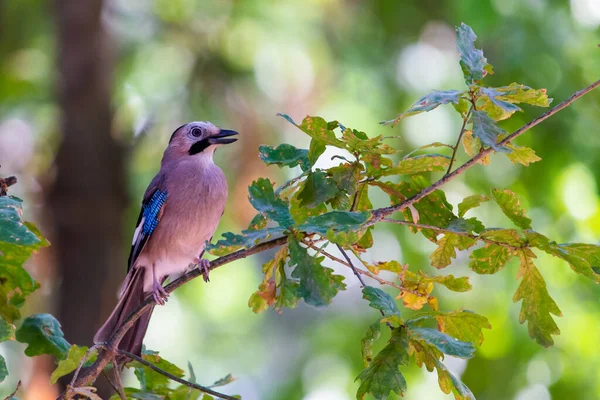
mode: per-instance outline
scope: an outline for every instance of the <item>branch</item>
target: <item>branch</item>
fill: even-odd
[[[512,250],[520,250],[525,246],[515,246],[485,238],[479,235],[471,234],[467,232],[459,232],[446,229],[438,227],[431,225],[427,225],[410,222],[411,221],[396,220],[389,218],[383,218],[380,222],[385,222],[397,224],[402,225],[411,226],[420,229],[426,229],[435,230],[436,232],[454,234],[456,235],[469,237],[475,240],[480,240],[484,242],[508,248]]]
[[[408,289],[393,282],[384,279],[374,274],[367,270],[363,270],[355,267],[355,271],[362,275],[364,275],[376,281],[382,285],[387,285],[395,288],[403,292],[411,293],[418,296],[422,296],[422,294],[414,290]],[[348,267],[352,268],[350,264],[326,251],[308,243],[304,243],[314,250],[320,250],[320,253],[332,260],[337,262]],[[360,261],[364,264],[362,260]]]
[[[152,296],[148,296],[144,302],[127,318],[104,347],[107,349],[99,354],[95,363],[80,374],[71,384],[72,387],[88,386],[92,384],[101,372],[111,360],[114,354],[120,341],[125,334],[133,325],[137,319],[152,307],[155,303]],[[244,250],[240,250],[212,261],[209,267],[209,271],[236,260],[241,259],[260,252],[283,245],[287,242],[287,237],[280,237],[257,245],[251,248]],[[165,287],[165,290],[170,293],[183,284],[203,274],[197,268],[175,280]],[[65,399],[65,392],[58,398]]]
[[[203,386],[187,381],[159,368],[153,364],[134,354],[123,350],[119,350],[118,353],[128,357],[150,368],[156,372],[167,377],[172,380],[182,384],[186,386],[225,400],[238,400],[237,398],[224,394],[217,392],[213,390],[208,387]]]
[[[9,400],[13,398],[20,388],[22,383],[20,379],[17,384],[16,389],[14,390],[12,394],[11,394],[3,400]]]
[[[338,244],[336,244],[336,245],[338,249],[342,254],[346,260],[349,266],[352,270],[364,288],[366,285],[363,280],[358,271],[351,261],[349,257],[342,247]]]
[[[79,386],[88,386],[94,381],[111,359],[116,351],[118,344],[124,335],[140,316],[144,314],[150,307],[156,305],[150,295],[136,311],[131,314],[114,334],[106,345],[107,350],[99,354],[96,362],[75,380],[74,385]],[[368,223],[369,227],[383,220],[386,216],[405,209],[427,196],[446,183],[457,177],[493,151],[491,148],[486,148],[452,172],[446,175],[439,180],[416,195],[392,206],[377,209],[372,211],[372,217]],[[600,85],[600,79],[584,89],[577,92],[569,98],[517,130],[497,144],[503,146],[553,115],[567,107],[575,101]],[[234,261],[287,243],[287,237],[283,236],[257,245],[248,249],[240,250],[212,261],[209,267],[209,271]],[[169,294],[180,286],[202,274],[199,269],[194,269],[169,284],[165,289]],[[383,280],[367,271],[357,270],[361,274],[366,275],[382,283]],[[385,284],[393,284],[390,286],[398,286],[386,280]],[[409,291],[400,287],[399,290]],[[63,393],[60,398],[65,398]],[[344,265],[348,264],[340,260]]]
[[[464,172],[486,156],[492,153],[493,149],[488,147],[477,154],[451,173],[446,175],[439,180],[416,195],[409,198],[398,204],[383,208],[373,210],[373,217],[369,224],[373,225],[380,221],[386,216],[396,212],[401,211],[430,194],[446,183],[452,180]],[[600,79],[587,87],[575,93],[570,97],[553,108],[520,128],[496,144],[499,146],[504,146],[527,131],[570,105],[575,101],[599,86],[600,86]]]
[[[466,126],[470,115],[473,109],[474,109],[474,105],[472,105],[465,116],[463,122],[458,138],[456,144],[453,148],[452,156],[447,170],[446,174],[450,174],[460,143],[460,142],[465,131]]]

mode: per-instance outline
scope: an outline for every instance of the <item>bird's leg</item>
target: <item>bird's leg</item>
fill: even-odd
[[[205,282],[209,282],[210,281],[209,277],[210,267],[210,261],[205,259],[201,259],[200,257],[195,257],[194,262],[199,265],[198,266],[199,270],[202,272],[203,278]]]
[[[165,290],[161,284],[157,279],[156,277],[156,273],[154,263],[152,267],[153,279],[153,289],[152,294],[153,298],[157,304],[162,305],[164,305],[167,300],[169,295]]]

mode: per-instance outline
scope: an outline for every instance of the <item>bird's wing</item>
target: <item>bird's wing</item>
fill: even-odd
[[[162,175],[157,175],[153,180],[146,191],[142,203],[140,212],[134,233],[128,264],[128,272],[133,266],[135,262],[143,250],[148,240],[156,228],[164,211],[164,207],[168,195]]]

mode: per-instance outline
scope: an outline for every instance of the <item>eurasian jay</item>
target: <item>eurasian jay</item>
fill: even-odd
[[[120,291],[118,304],[94,337],[95,344],[108,341],[118,326],[151,294],[157,304],[163,305],[169,296],[162,286],[167,277],[175,278],[183,274],[196,264],[203,272],[205,281],[208,281],[208,260],[202,259],[206,242],[211,239],[223,214],[228,192],[227,182],[222,171],[213,161],[214,151],[218,146],[235,142],[237,132],[218,128],[209,122],[191,122],[180,127],[173,133],[162,158],[160,170],[149,185],[144,195],[128,262],[128,272]],[[151,310],[141,316],[123,338],[118,347],[140,356],[143,340],[152,314]]]

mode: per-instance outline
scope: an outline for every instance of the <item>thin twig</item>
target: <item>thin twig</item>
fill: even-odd
[[[386,216],[396,212],[401,211],[430,194],[446,183],[452,180],[480,161],[480,160],[493,152],[492,148],[488,147],[477,154],[451,173],[446,175],[430,186],[424,189],[414,196],[407,199],[400,203],[387,207],[373,210],[373,217],[370,222],[372,226]],[[575,101],[599,86],[600,86],[600,79],[587,87],[575,93],[570,97],[553,108],[515,131],[504,139],[497,143],[498,146],[504,146],[524,133],[570,105]]]
[[[94,350],[96,350],[99,348],[105,348],[105,344],[96,344],[87,350],[82,359],[78,367],[75,372],[69,385],[71,387],[75,387],[74,384],[76,381],[82,367],[89,358]]]
[[[118,363],[115,356],[112,360],[113,365],[113,369],[115,377],[116,383],[118,389],[118,393],[122,400],[127,400],[125,395],[124,388],[120,375]]]
[[[363,287],[367,286],[360,275],[360,274],[356,268],[353,264],[349,257],[342,247],[338,244],[336,244],[337,247],[346,260],[349,266],[360,282]]]
[[[239,400],[234,397],[215,391],[207,387],[203,386],[187,381],[168,372],[163,370],[155,365],[132,353],[122,350],[118,350],[118,353],[128,357],[150,368],[156,372],[170,379],[186,386],[225,400]]]
[[[487,243],[508,248],[512,250],[519,250],[523,248],[523,246],[515,246],[502,242],[495,241],[484,237],[466,232],[462,232],[450,230],[438,227],[432,225],[428,225],[415,223],[409,221],[401,220],[397,220],[389,218],[383,218],[380,222],[385,222],[414,227],[420,229],[427,229],[434,230],[440,233],[448,233],[471,238],[475,240],[480,240]]]
[[[419,292],[408,289],[395,283],[384,279],[374,274],[367,270],[356,268],[356,270],[359,274],[364,275],[376,281],[382,285],[387,285],[395,288],[401,291],[411,293],[419,296],[423,296]],[[350,267],[350,264],[343,260],[331,254],[324,250],[321,250],[321,254],[322,254],[333,261],[337,262],[345,266]],[[317,246],[306,244],[313,249],[318,249]]]
[[[102,373],[105,378],[108,382],[111,387],[112,387],[116,394],[119,394],[120,397],[123,398],[120,393],[119,390],[115,384],[110,378],[106,372],[106,370],[103,370]]]
[[[16,389],[7,397],[3,400],[9,400],[13,397],[14,397],[18,390],[19,390],[22,383],[20,379],[17,384]]]
[[[450,174],[460,143],[462,138],[465,131],[466,126],[468,122],[469,117],[474,107],[474,104],[468,111],[465,117],[464,118],[462,126],[455,146],[453,148],[452,156],[446,174]]]

